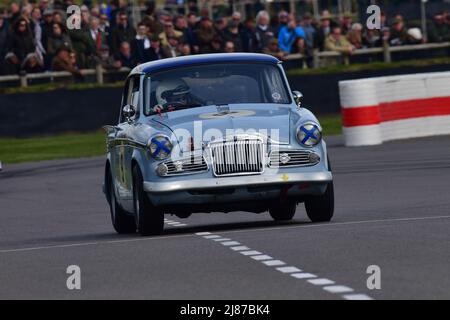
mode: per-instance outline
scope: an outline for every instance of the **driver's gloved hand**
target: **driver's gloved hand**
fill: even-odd
[[[164,109],[161,105],[156,105],[153,107],[153,111],[156,113],[160,114]]]

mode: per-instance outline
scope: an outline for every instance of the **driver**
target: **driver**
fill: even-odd
[[[173,111],[179,106],[187,105],[193,102],[189,87],[184,80],[180,79],[169,79],[167,80],[163,80],[158,86],[156,90],[156,99],[158,104],[153,108],[155,112],[159,113],[165,111]]]

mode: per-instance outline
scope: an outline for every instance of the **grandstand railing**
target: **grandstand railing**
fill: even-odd
[[[352,52],[352,56],[382,54],[384,62],[391,62],[391,54],[397,52],[410,52],[422,50],[430,50],[450,48],[450,42],[432,43],[413,45],[393,46],[384,45],[383,47],[359,49]],[[21,87],[27,87],[30,80],[41,79],[48,79],[49,82],[54,82],[60,79],[73,77],[72,73],[65,71],[51,71],[49,72],[0,76],[0,83],[11,82],[19,82]],[[335,63],[342,63],[346,65],[350,64],[350,55],[332,51],[322,51],[314,50],[312,55],[313,67],[318,68],[327,60],[334,60]],[[83,76],[95,76],[95,81],[99,84],[103,84],[105,75],[121,74],[125,77],[130,70],[129,68],[123,68],[115,70],[105,69],[98,65],[95,69],[84,69],[80,71]],[[290,54],[285,59],[289,61],[303,61],[307,57],[302,54]]]
[[[444,42],[442,43],[432,43],[412,45],[394,46],[389,46],[385,44],[383,47],[370,48],[358,49],[353,51],[351,55],[343,54],[339,52],[331,51],[322,51],[314,50],[312,55],[313,63],[313,67],[317,68],[321,66],[323,61],[329,59],[335,59],[335,61],[341,60],[346,65],[350,65],[350,56],[366,55],[383,54],[383,62],[392,62],[391,54],[397,52],[410,52],[424,50],[430,50],[450,48],[450,42]],[[290,54],[285,58],[289,61],[295,60],[299,60],[307,58],[304,54]]]

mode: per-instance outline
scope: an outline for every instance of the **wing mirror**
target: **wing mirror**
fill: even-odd
[[[133,117],[135,116],[136,112],[135,107],[131,105],[125,105],[122,110],[123,117],[124,117],[127,122],[131,122]]]
[[[301,105],[301,101],[303,97],[303,94],[299,91],[294,91],[292,92],[294,100],[298,107],[302,106]]]

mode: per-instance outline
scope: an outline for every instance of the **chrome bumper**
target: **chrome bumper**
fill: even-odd
[[[235,176],[231,177],[195,179],[190,180],[155,182],[144,182],[144,191],[152,193],[161,193],[188,190],[221,188],[228,187],[251,186],[256,186],[276,184],[286,184],[311,182],[312,183],[326,183],[332,181],[332,173],[328,171],[322,172],[290,173],[267,175]]]

